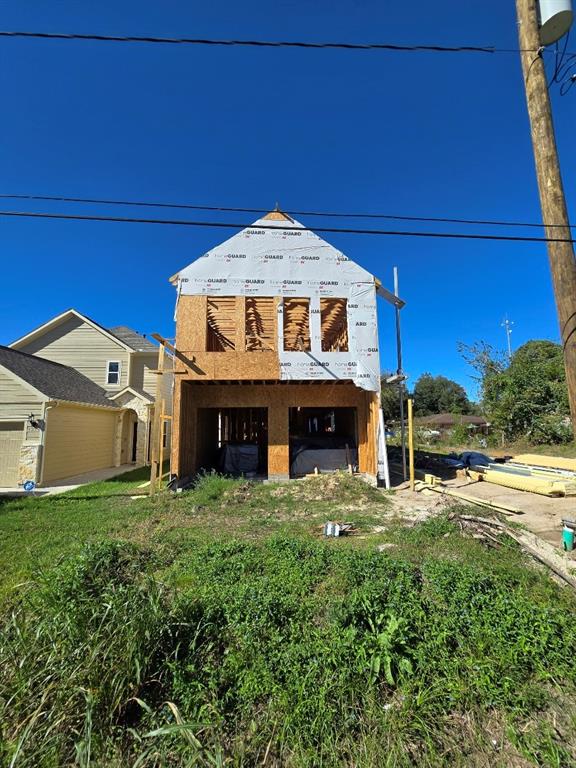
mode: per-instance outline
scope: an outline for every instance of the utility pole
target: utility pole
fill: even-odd
[[[547,238],[563,238],[570,240],[571,236],[555,138],[547,81],[540,39],[537,0],[516,0],[521,61],[524,79],[543,220]],[[576,262],[572,242],[548,242],[547,246],[558,315],[565,362],[567,387],[573,426],[576,434]]]
[[[511,361],[512,357],[511,340],[512,326],[514,322],[509,320],[507,314],[500,326],[505,328],[507,339],[507,346],[508,360]]]

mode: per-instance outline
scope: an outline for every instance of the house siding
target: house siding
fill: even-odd
[[[114,466],[114,450],[118,413],[94,408],[59,405],[48,413],[44,462],[43,484],[98,469]]]
[[[0,421],[26,420],[30,414],[34,414],[37,418],[41,418],[43,410],[43,401],[9,372],[4,369],[0,368]]]
[[[129,385],[133,387],[137,390],[142,390],[155,399],[156,393],[159,375],[152,372],[158,368],[158,356],[155,352],[149,355],[135,354],[132,357],[130,369],[130,380]]]
[[[47,331],[37,338],[16,346],[20,351],[35,355],[72,367],[105,389],[111,391],[117,391],[128,385],[129,352],[120,345],[81,319],[74,316]],[[121,365],[120,383],[116,386],[112,387],[106,383],[107,361],[119,361]]]

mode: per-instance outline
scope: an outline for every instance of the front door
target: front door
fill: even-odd
[[[136,463],[137,455],[137,441],[138,425],[137,421],[133,423],[132,451],[131,461]]]

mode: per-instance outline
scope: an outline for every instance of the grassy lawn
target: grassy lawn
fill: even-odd
[[[424,443],[419,443],[416,447],[421,450],[435,451],[439,453],[459,453],[470,450],[475,450],[493,456],[514,456],[522,454],[533,454],[567,458],[576,458],[576,442],[571,442],[566,444],[550,445],[532,445],[525,441],[520,441],[513,443],[509,443],[502,446],[490,446],[486,448],[480,448],[476,445],[461,445],[447,441]]]
[[[518,455],[524,453],[553,456],[568,458],[576,458],[576,440],[567,444],[551,445],[531,445],[525,442],[519,442],[505,446],[503,449],[498,449],[499,454],[505,453],[512,455]]]
[[[386,495],[353,478],[343,475],[337,479],[320,477],[287,485],[249,483],[216,476],[208,477],[193,491],[178,495],[163,493],[151,498],[141,486],[149,477],[149,469],[142,468],[112,479],[92,484],[52,497],[24,497],[0,500],[0,545],[3,567],[0,571],[0,600],[17,584],[26,580],[35,569],[49,567],[63,555],[79,551],[85,543],[113,538],[173,551],[194,542],[235,536],[252,540],[283,531],[298,535],[317,535],[321,524],[331,519],[336,494],[338,515],[351,515],[360,535],[367,536],[373,526],[389,519]]]
[[[494,550],[464,535],[445,513],[414,526],[396,518],[388,496],[347,475],[314,478],[285,485],[263,485],[209,475],[185,494],[145,496],[146,471],[137,471],[55,497],[5,501],[0,507],[0,543],[2,548],[0,642],[0,763],[13,766],[134,766],[263,766],[376,768],[382,766],[568,766],[576,764],[576,675],[570,650],[576,644],[575,597],[556,585],[509,541]],[[358,530],[354,536],[326,541],[321,537],[321,524],[331,519],[352,521]]]

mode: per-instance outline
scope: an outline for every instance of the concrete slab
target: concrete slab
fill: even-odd
[[[88,484],[107,480],[129,472],[143,465],[128,463],[120,466],[97,470],[59,480],[57,484],[39,487],[33,492],[36,497],[63,493]],[[32,495],[24,491],[20,486],[15,488],[0,488],[0,496],[5,497],[14,497],[27,496]]]

